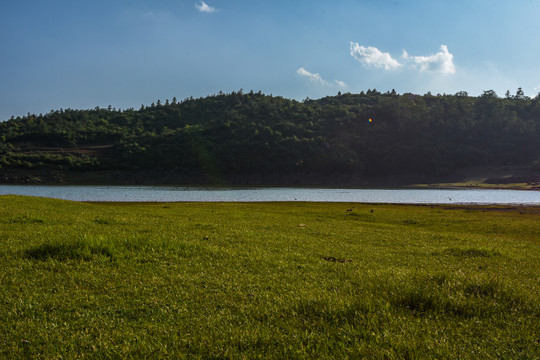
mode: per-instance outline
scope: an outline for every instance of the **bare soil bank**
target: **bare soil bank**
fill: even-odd
[[[485,188],[504,189],[527,190],[540,190],[540,169],[535,168],[528,166],[517,166],[489,167],[472,167],[462,169],[451,176],[446,180],[442,181],[417,183],[411,186],[422,188]]]

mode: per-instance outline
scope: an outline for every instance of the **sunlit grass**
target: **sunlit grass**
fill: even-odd
[[[540,208],[522,208],[378,205],[313,203],[248,203],[94,204],[22,197],[0,196],[0,324],[0,358],[277,358],[540,358]]]

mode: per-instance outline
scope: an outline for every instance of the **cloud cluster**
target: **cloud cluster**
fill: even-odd
[[[199,1],[201,2],[199,4],[195,4],[195,7],[201,12],[209,13],[216,12],[217,10],[217,9],[211,6],[210,6],[203,1]]]
[[[420,72],[427,72],[445,74],[456,74],[456,69],[453,62],[453,54],[449,53],[447,45],[441,45],[439,52],[428,56],[411,56],[404,50],[402,55],[403,63],[392,57],[389,53],[381,51],[375,47],[370,46],[366,47],[360,45],[357,43],[350,42],[350,54],[367,68],[373,67],[378,69],[393,70],[397,69],[405,65]]]
[[[403,58],[407,60],[407,59],[411,59],[414,63],[413,67],[417,69],[421,72],[425,71],[438,73],[445,74],[455,74],[456,70],[453,61],[453,55],[449,53],[448,49],[446,45],[441,45],[440,51],[435,54],[428,56],[409,56],[406,51],[403,51]]]
[[[391,70],[399,68],[402,65],[387,52],[382,52],[378,49],[374,47],[370,46],[367,47],[361,46],[357,43],[350,42],[350,54],[356,59],[361,62],[364,66],[368,67],[383,68],[386,70]]]
[[[364,67],[368,68],[383,69],[388,71],[395,70],[405,66],[410,69],[419,72],[425,72],[439,74],[456,74],[456,69],[453,62],[453,54],[450,53],[446,45],[440,45],[440,51],[434,54],[426,56],[410,56],[404,49],[400,61],[395,58],[388,52],[384,52],[373,46],[364,46],[357,43],[350,42],[350,55],[360,62]],[[330,82],[326,80],[318,73],[314,73],[310,72],[303,67],[301,67],[296,71],[298,75],[309,78],[313,82],[325,86],[332,87],[336,85],[341,88],[347,88],[347,84],[343,81],[337,80]]]
[[[306,77],[307,77],[312,81],[320,84],[326,86],[330,86],[332,88],[333,84],[325,80],[321,77],[319,73],[312,73],[308,71],[303,67],[301,67],[295,72],[300,75]],[[337,85],[343,88],[347,88],[347,84],[345,82],[338,80],[334,80]]]

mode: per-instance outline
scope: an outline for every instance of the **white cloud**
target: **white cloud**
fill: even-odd
[[[382,52],[378,49],[371,46],[365,47],[351,41],[350,46],[350,54],[367,68],[371,67],[378,68],[383,68],[386,70],[394,70],[405,64],[409,64],[411,69],[415,69],[420,72],[426,72],[446,74],[456,74],[456,69],[453,60],[453,55],[448,50],[446,45],[440,45],[440,51],[435,54],[427,56],[410,56],[406,50],[403,50],[401,56],[404,61],[401,63],[386,52]]]
[[[453,56],[448,50],[447,45],[440,45],[440,51],[435,54],[428,56],[409,56],[405,50],[404,50],[402,55],[404,59],[411,59],[414,63],[413,67],[417,69],[421,72],[425,71],[430,72],[446,74],[455,74],[456,70],[453,61]]]
[[[209,13],[216,12],[217,10],[217,9],[211,6],[207,5],[204,1],[200,1],[200,4],[195,4],[195,7],[201,12]]]
[[[317,82],[323,85],[331,85],[320,76],[320,74],[316,73],[312,73],[306,70],[302,67],[301,67],[297,70],[297,74],[308,77],[312,81]]]
[[[382,52],[378,49],[374,47],[370,46],[366,47],[360,45],[357,43],[350,42],[350,53],[353,57],[359,61],[366,67],[384,68],[386,70],[393,70],[398,68],[403,66],[387,52]]]
[[[339,86],[343,88],[347,88],[348,86],[345,82],[338,80],[334,80],[338,85]]]

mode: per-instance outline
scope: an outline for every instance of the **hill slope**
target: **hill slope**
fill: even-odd
[[[98,181],[128,183],[191,183],[359,185],[381,180],[389,183],[444,179],[463,167],[480,166],[497,167],[509,165],[536,166],[540,157],[540,96],[533,99],[518,95],[500,99],[492,90],[478,97],[470,97],[463,93],[452,95],[424,95],[385,93],[370,90],[366,93],[346,94],[301,102],[259,93],[234,92],[197,99],[173,100],[121,111],[113,108],[85,110],[57,110],[44,115],[29,115],[0,123],[0,182],[23,182]]]

